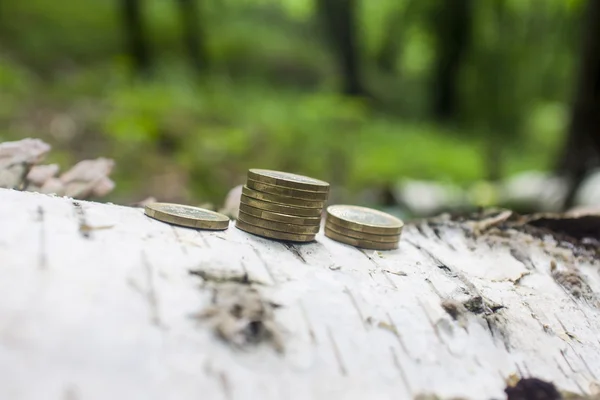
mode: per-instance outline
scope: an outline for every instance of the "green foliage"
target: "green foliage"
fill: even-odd
[[[199,2],[201,23],[210,62],[209,73],[198,78],[187,64],[176,1],[146,0],[144,14],[156,67],[152,79],[133,80],[122,34],[119,0],[75,2],[30,0],[4,2],[0,16],[0,139],[36,136],[50,141],[56,148],[56,160],[71,161],[83,157],[109,156],[117,159],[115,200],[134,200],[146,193],[147,180],[172,169],[186,178],[187,197],[220,203],[227,190],[241,182],[248,167],[276,168],[314,175],[357,189],[408,178],[431,179],[465,184],[486,179],[485,149],[489,136],[495,136],[507,148],[504,172],[552,168],[567,125],[581,1],[535,0],[475,1],[473,42],[460,75],[461,113],[455,126],[439,126],[428,120],[431,75],[436,56],[432,27],[434,11],[440,0],[359,1],[360,42],[369,89],[377,102],[346,98],[336,93],[339,74],[332,52],[315,25],[315,0],[208,0]],[[396,75],[383,74],[373,66],[393,15],[404,15]],[[77,126],[75,137],[58,134],[37,114],[68,115]]]

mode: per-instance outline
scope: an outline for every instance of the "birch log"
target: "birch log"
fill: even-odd
[[[552,383],[561,390],[591,396],[600,375],[600,270],[593,251],[546,235],[453,221],[433,220],[406,225],[398,251],[381,252],[365,251],[330,240],[319,233],[316,243],[292,245],[260,238],[236,229],[232,221],[228,231],[211,232],[175,227],[146,217],[141,209],[10,190],[0,188],[0,398],[14,400],[47,399],[75,400],[140,399],[400,399],[429,398],[504,399],[508,377],[535,377]]]

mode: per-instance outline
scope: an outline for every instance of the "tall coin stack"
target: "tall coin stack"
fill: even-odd
[[[319,232],[323,209],[327,200],[329,191],[329,184],[323,181],[300,175],[276,171],[260,169],[249,169],[247,176],[247,182],[242,191],[240,206],[236,227],[246,232],[273,239],[298,242],[309,242],[315,240],[315,235]]]
[[[362,248],[376,250],[388,250],[397,249],[404,223],[402,221],[386,213],[365,207],[345,205],[332,205],[327,208],[325,228],[325,236],[340,242]]]

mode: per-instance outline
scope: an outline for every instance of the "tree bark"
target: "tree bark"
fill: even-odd
[[[455,117],[458,109],[458,79],[463,59],[471,43],[472,17],[472,0],[442,0],[435,16],[436,37],[437,45],[436,51],[437,57],[433,79],[433,114],[439,120],[450,120]]]
[[[183,37],[186,50],[191,63],[197,72],[205,72],[208,66],[208,58],[204,41],[204,37],[199,19],[199,10],[197,4],[197,0],[178,0],[181,20],[183,29]]]
[[[356,23],[357,0],[317,0],[317,9],[326,35],[335,55],[339,69],[343,78],[343,94],[352,95],[360,96],[366,94],[362,80],[360,48]]]
[[[564,208],[570,208],[573,204],[577,190],[591,167],[597,164],[597,158],[600,153],[600,1],[594,0],[588,0],[584,15],[585,22],[583,25],[580,63],[571,115],[571,119],[563,154],[560,158],[559,171],[565,173],[570,180],[568,194],[564,204]]]
[[[600,374],[600,313],[597,251],[549,233],[548,228],[556,228],[555,221],[541,220],[525,229],[509,225],[506,213],[475,219],[440,218],[406,223],[398,250],[383,252],[366,251],[328,239],[320,232],[315,243],[300,245],[269,240],[239,231],[232,222],[228,230],[215,232],[177,227],[146,217],[141,209],[0,189],[0,398],[13,400],[56,399],[293,399],[505,399],[506,379],[514,375],[541,378],[564,390],[584,394]]]
[[[135,71],[142,75],[146,75],[150,72],[151,66],[151,57],[143,20],[142,5],[141,0],[122,0],[122,14],[125,34],[128,50],[134,64]]]

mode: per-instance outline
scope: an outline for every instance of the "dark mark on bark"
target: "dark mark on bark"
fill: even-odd
[[[427,236],[423,230],[421,224],[415,224],[414,226],[420,235],[425,237]]]
[[[277,284],[278,282],[271,270],[268,264],[257,249],[253,246],[251,246],[251,247],[259,260],[262,264],[267,272],[273,284]]]
[[[418,302],[426,318],[430,325],[433,329],[435,335],[441,344],[445,345],[448,350],[450,351],[450,350],[447,344],[443,339],[439,331],[437,324],[434,323],[426,309],[425,305],[422,303],[420,299],[417,299]]]
[[[408,276],[407,273],[406,273],[402,271],[392,271],[384,269],[383,272],[398,276]]]
[[[299,299],[299,306],[308,328],[309,336],[311,338],[311,342],[315,345],[318,343],[317,340],[316,335],[312,326],[312,325],[305,308],[302,302]]]
[[[511,247],[510,249],[510,253],[512,256],[514,258],[525,266],[526,269],[531,271],[535,269],[535,266],[531,260],[531,259],[528,254],[525,253],[522,249],[518,248]]]
[[[231,386],[229,382],[229,380],[227,376],[224,372],[220,372],[219,375],[219,379],[224,395],[227,400],[231,400],[232,399]]]
[[[91,238],[91,234],[89,225],[87,224],[86,217],[83,207],[79,202],[73,200],[72,204],[74,208],[75,214],[78,220],[79,226],[78,230],[81,236],[88,239]]]
[[[554,356],[554,360],[559,370],[566,378],[570,379],[569,375],[566,373],[560,364],[560,362]]]
[[[398,341],[400,346],[404,353],[410,357],[411,357],[405,344],[403,340],[402,336],[397,327],[390,314],[386,313],[389,323],[389,324],[392,328],[391,332],[394,333],[394,334]]]
[[[550,382],[546,382],[536,378],[523,378],[514,386],[507,386],[504,391],[507,395],[507,400],[559,400],[563,398],[554,385]]]
[[[544,332],[550,335],[554,335],[555,334],[551,327],[547,324],[541,321],[540,317],[535,313],[527,301],[523,301],[523,305],[529,310],[531,316],[541,327]]]
[[[142,258],[142,262],[146,276],[146,284],[147,286],[146,297],[149,305],[151,318],[151,322],[155,325],[160,327],[162,325],[158,309],[158,299],[154,285],[153,268],[148,259],[144,251],[142,251],[141,258]]]
[[[573,348],[572,346],[571,346],[576,355],[578,356],[590,374],[594,380],[598,381],[598,378],[590,367],[586,360],[577,352]]]
[[[442,301],[441,305],[444,310],[451,316],[453,320],[457,321],[461,327],[466,328],[468,324],[468,320],[466,314],[467,310],[463,304],[455,300],[451,299],[447,299]]]
[[[207,249],[211,247],[205,236],[199,231],[197,231],[197,233],[203,242]]]
[[[429,285],[434,293],[441,299],[443,299],[443,297],[442,295],[434,285],[432,281],[428,278],[425,278],[425,280]]]
[[[390,345],[390,350],[394,366],[398,369],[401,378],[406,388],[407,392],[409,396],[412,396],[412,390],[405,372],[400,363],[397,355],[395,349],[391,346]]]
[[[429,225],[437,239],[440,241],[444,242],[444,240],[441,235],[439,227],[435,225]]]
[[[494,303],[480,295],[475,296],[470,298],[463,303],[463,306],[469,311],[474,314],[484,314],[488,315],[496,312],[504,308],[504,306],[499,304]]]
[[[330,328],[328,326],[327,328],[327,334],[329,338],[331,345],[333,349],[334,355],[337,361],[338,365],[341,375],[346,376],[347,376],[347,370],[345,366],[338,347]]]
[[[280,243],[288,250],[297,258],[304,263],[306,263],[306,261],[304,257],[301,253],[298,248],[295,247],[295,245],[288,243]]]
[[[560,351],[561,355],[570,369],[573,373],[577,373],[577,372],[573,367],[567,358],[564,350],[562,349],[558,350]]]
[[[221,269],[217,270],[212,270],[202,268],[204,269],[189,270],[189,274],[197,276],[208,282],[220,283],[231,282],[242,284],[249,284],[253,283],[258,284],[262,284],[262,282],[251,280],[246,272],[242,273],[235,271],[225,271]]]
[[[359,251],[373,263],[377,270],[381,271],[381,272],[389,283],[391,283],[389,284],[397,290],[397,286],[382,267],[378,264],[376,260],[371,257],[367,252],[366,250],[362,249],[356,249]]]
[[[367,330],[367,325],[366,325],[364,317],[361,311],[355,298],[350,290],[346,287],[345,286],[344,291],[347,295],[348,295],[353,306],[357,312],[357,313],[362,324],[364,329]]]
[[[175,226],[171,226],[172,230],[173,233],[176,239],[176,240],[179,244],[183,254],[187,255],[188,254],[187,249],[183,242],[182,241],[181,237],[180,237],[176,227]]]
[[[555,261],[553,260],[550,267],[552,276],[556,283],[563,288],[576,299],[583,299],[591,305],[595,307],[600,307],[600,302],[590,286],[578,270],[573,269],[563,270],[558,269]]]
[[[39,252],[38,265],[39,269],[47,269],[47,254],[46,245],[45,222],[45,216],[44,209],[39,205],[37,211],[38,219],[40,224],[39,243],[40,241],[39,248]]]

